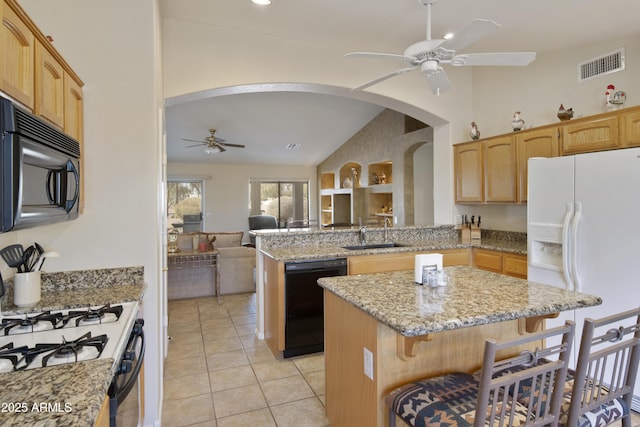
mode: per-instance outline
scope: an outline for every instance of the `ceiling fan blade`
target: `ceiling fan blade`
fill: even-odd
[[[358,91],[366,88],[376,84],[393,77],[412,71],[419,67],[419,65],[409,67],[397,70],[379,77],[375,79],[365,83],[355,88],[351,89],[353,91]]]
[[[202,143],[188,146],[184,147],[187,148],[189,148],[201,146],[205,145],[209,145],[205,142]]]
[[[439,95],[442,93],[451,89],[451,85],[447,76],[444,70],[441,67],[438,72],[430,73],[426,74],[426,76],[432,91],[434,94]]]
[[[245,148],[245,145],[237,144],[228,143],[218,142],[218,145],[230,147]]]
[[[352,52],[345,54],[345,57],[367,57],[371,58],[372,57],[385,58],[398,59],[410,62],[417,58],[399,54],[380,53],[372,52]]]
[[[218,144],[216,144],[216,148],[217,146],[220,150],[220,152],[225,152],[226,150],[222,145]]]
[[[487,53],[467,54],[457,55],[450,60],[450,64],[454,66],[526,66],[536,59],[536,52],[505,52],[503,53]]]
[[[442,49],[450,51],[458,51],[480,39],[483,37],[492,33],[499,29],[502,25],[490,20],[477,19],[472,21],[454,34],[452,38],[444,41],[438,48],[438,50]]]
[[[214,138],[214,142],[217,143],[222,143],[226,141],[227,140],[217,137],[212,137]]]
[[[183,141],[196,142],[197,142],[205,144],[208,142],[206,141],[198,140],[194,140],[190,139],[182,138]]]

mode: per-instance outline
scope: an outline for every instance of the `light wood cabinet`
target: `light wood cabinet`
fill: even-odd
[[[622,144],[626,147],[640,146],[640,111],[634,111],[630,112],[624,113],[620,116],[620,131]]]
[[[586,119],[563,125],[562,130],[562,154],[564,155],[607,150],[621,147],[619,136],[619,124],[618,115]]]
[[[82,143],[83,122],[82,81],[71,68],[15,0],[4,0],[1,5],[2,26],[0,30],[0,89],[32,111],[36,115],[43,117],[66,133]]]
[[[481,142],[472,142],[455,145],[454,147],[455,203],[481,203],[484,201],[483,160],[483,151]]]
[[[473,266],[476,268],[512,276],[527,279],[527,259],[526,255],[522,255],[498,251],[475,248],[473,251]]]
[[[93,427],[110,427],[110,415],[109,396],[106,396],[101,407]]]
[[[62,66],[56,59],[41,43],[37,42],[35,52],[35,62],[36,66],[35,77],[35,85],[36,89],[34,113],[47,119],[52,123],[56,125],[62,130],[64,129],[65,115],[64,71]]]
[[[502,263],[503,274],[526,279],[528,274],[527,271],[528,265],[527,260],[527,256],[523,255],[504,253]]]
[[[559,146],[560,130],[554,126],[531,130],[526,132],[520,133],[515,137],[516,144],[517,164],[517,168],[518,202],[526,202],[528,198],[527,196],[528,178],[528,159],[534,157],[557,157],[560,153]]]
[[[355,256],[348,258],[348,275],[397,271],[413,269],[415,265],[415,256],[420,253],[443,253],[443,266],[466,265],[470,265],[470,255],[468,249],[449,249],[447,250],[441,250],[425,252],[414,252],[372,255]]]
[[[1,10],[2,24],[0,35],[0,89],[32,110],[35,104],[34,97],[34,70],[35,38],[33,33],[23,20],[21,9],[12,7],[6,2],[2,2],[0,6]]]
[[[517,170],[516,153],[515,142],[513,136],[502,136],[483,141],[484,175],[484,202],[516,202],[517,198],[516,176]]]
[[[285,302],[284,291],[285,287],[284,268],[284,263],[278,262],[272,258],[263,255],[264,261],[264,303],[265,311],[264,315],[265,329],[265,341],[274,355],[279,355],[284,351],[285,343],[285,316],[284,306]]]

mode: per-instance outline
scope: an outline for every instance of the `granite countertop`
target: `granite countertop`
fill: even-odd
[[[63,425],[92,426],[100,410],[117,367],[117,360],[108,358],[0,374],[0,426],[58,426]],[[7,316],[49,310],[59,310],[136,301],[141,301],[147,286],[141,281],[144,275],[142,267],[93,270],[75,272],[53,273],[43,276],[41,300],[35,307],[19,308],[13,305],[13,286],[10,280],[7,285],[7,294],[2,298],[3,316]]]
[[[458,239],[444,239],[442,240],[431,240],[420,242],[412,242],[394,241],[404,246],[385,248],[354,250],[349,250],[337,245],[312,245],[300,247],[266,248],[261,251],[276,260],[284,262],[294,260],[315,259],[396,253],[443,250],[452,249],[466,249],[472,247],[506,252],[523,255],[527,254],[527,246],[526,242],[491,239],[484,239],[479,243],[463,243]]]
[[[414,271],[406,271],[322,278],[317,281],[322,287],[367,313],[404,336],[413,336],[522,318],[549,314],[572,309],[598,305],[603,302],[599,297],[558,288],[508,276],[464,266],[443,268],[450,280],[447,286],[436,288],[425,287],[414,283]]]
[[[34,369],[0,374],[0,425],[5,426],[71,426],[93,426],[97,417],[113,376],[114,359],[100,359],[90,361],[58,365],[54,367]]]
[[[140,301],[144,291],[144,284],[125,284],[116,286],[87,288],[82,288],[66,291],[42,290],[40,302],[34,306],[26,308],[20,308],[14,305],[12,297],[3,299],[2,304],[2,315],[7,316],[45,311],[46,310],[60,310],[127,302]]]

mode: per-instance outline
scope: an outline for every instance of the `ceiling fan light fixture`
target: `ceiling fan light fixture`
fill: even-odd
[[[220,153],[221,151],[221,149],[220,148],[216,146],[216,147],[207,146],[204,150],[205,153],[207,154],[211,154]]]

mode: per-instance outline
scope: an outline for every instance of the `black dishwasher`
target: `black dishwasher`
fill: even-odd
[[[291,262],[285,263],[285,341],[284,358],[324,351],[323,287],[322,289],[317,283],[317,279],[324,277],[342,276],[347,274],[347,262],[345,258],[334,258],[330,259],[320,259]]]

